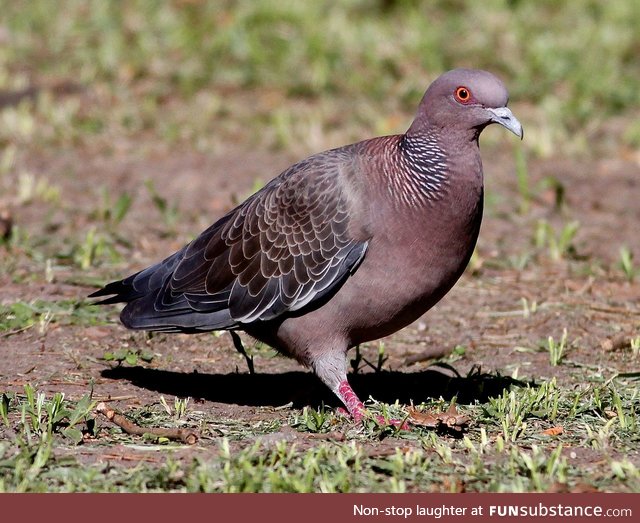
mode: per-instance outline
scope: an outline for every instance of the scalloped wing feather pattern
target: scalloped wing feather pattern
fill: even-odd
[[[185,332],[235,328],[243,324],[274,319],[288,312],[300,310],[334,290],[356,269],[366,252],[367,242],[354,240],[349,233],[349,209],[340,182],[340,157],[332,156],[328,163],[326,155],[318,155],[291,167],[242,204],[219,220],[188,245],[162,262],[121,281],[108,285],[101,294],[117,294],[103,302],[129,302],[121,314],[122,321],[128,328],[174,332]]]

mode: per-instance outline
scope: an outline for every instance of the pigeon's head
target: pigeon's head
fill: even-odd
[[[471,132],[476,138],[483,128],[492,123],[497,123],[511,131],[522,139],[523,131],[521,124],[507,107],[508,99],[508,91],[502,82],[495,76],[487,71],[466,69],[456,69],[443,74],[430,85],[421,101],[416,118],[410,129],[409,133],[431,128],[439,128],[450,134],[456,131]]]

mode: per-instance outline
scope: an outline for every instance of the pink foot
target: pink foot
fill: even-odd
[[[345,405],[349,414],[350,414],[355,423],[360,423],[365,415],[366,410],[363,404],[359,399],[347,381],[346,380],[341,382],[338,388],[338,395]]]
[[[339,415],[350,418],[351,416],[350,414],[345,408],[341,407],[337,407],[336,409],[336,413]]]
[[[338,395],[345,405],[347,409],[347,411],[341,408],[337,409],[339,413],[350,414],[356,424],[361,423],[366,414],[366,409],[346,380],[343,380],[338,387]],[[388,420],[378,414],[375,418],[379,424],[393,426],[405,430],[409,430],[408,424],[399,420]]]

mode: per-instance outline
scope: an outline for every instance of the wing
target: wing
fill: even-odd
[[[350,215],[354,212],[352,190],[347,189],[349,161],[334,152],[315,156],[293,166],[209,228],[191,243],[162,262],[121,281],[110,284],[91,296],[115,295],[101,303],[128,302],[120,317],[126,326],[137,329],[186,332],[237,328],[256,321],[268,321],[310,305],[335,291],[358,266],[366,253],[368,238],[353,238]]]

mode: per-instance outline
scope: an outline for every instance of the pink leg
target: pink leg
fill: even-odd
[[[346,407],[348,412],[352,417],[356,424],[361,422],[365,416],[366,410],[363,403],[362,403],[346,380],[344,380],[339,384],[338,391],[338,395]],[[376,420],[383,425],[391,425],[405,430],[409,430],[408,424],[398,420],[387,420],[382,416],[376,416]]]
[[[361,423],[365,413],[365,408],[363,404],[357,396],[347,381],[345,380],[340,383],[338,389],[338,395],[346,407],[348,412],[352,417],[355,423]]]

